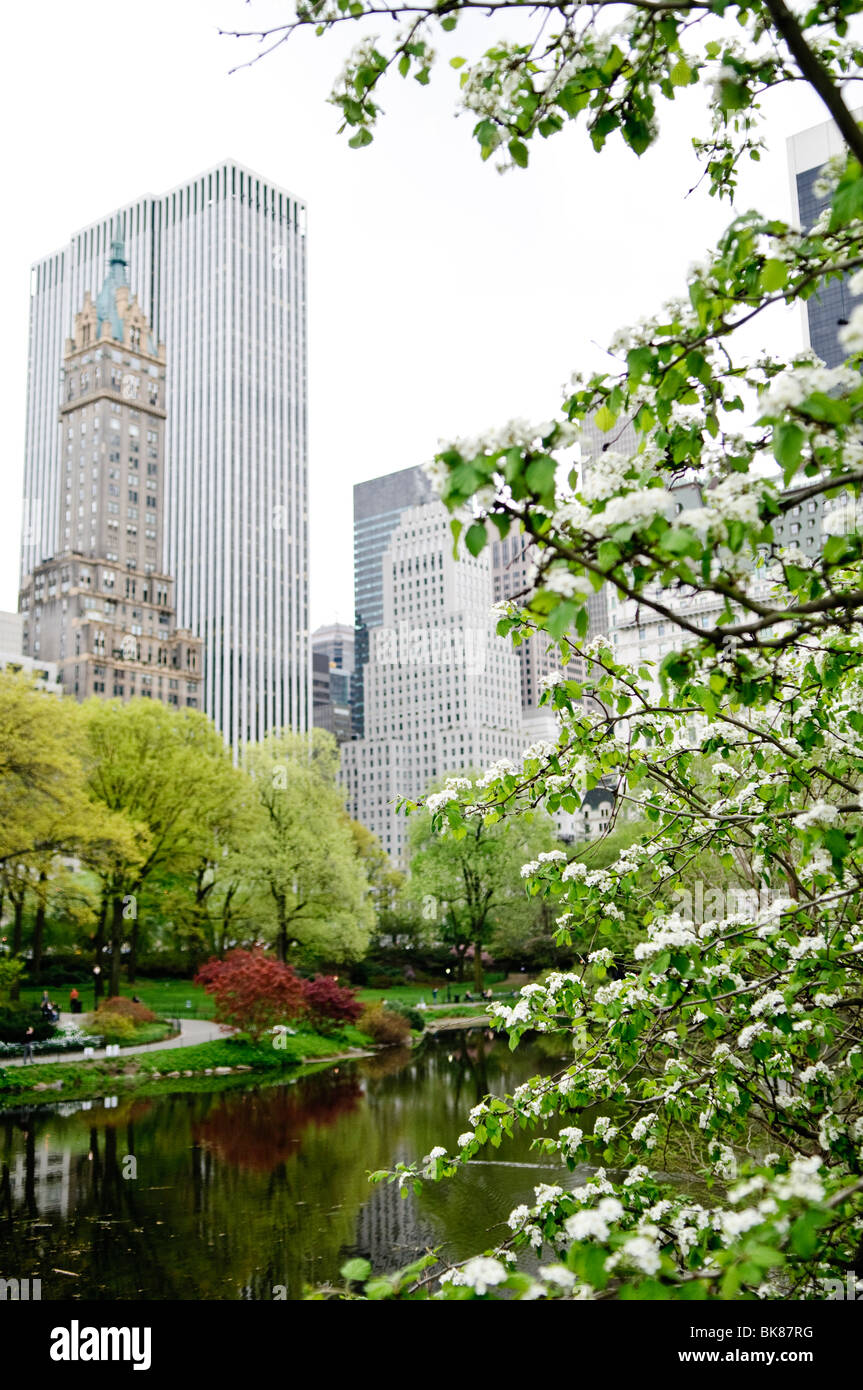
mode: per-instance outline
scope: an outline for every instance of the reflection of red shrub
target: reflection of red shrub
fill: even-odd
[[[332,1125],[355,1109],[363,1093],[357,1079],[343,1077],[336,1080],[331,1076],[310,1077],[293,1087],[269,1087],[261,1091],[226,1095],[194,1128],[194,1139],[213,1151],[224,1162],[255,1171],[270,1171],[299,1152],[303,1133],[312,1125],[320,1127]]]
[[[267,956],[261,951],[246,951],[238,948],[228,952],[223,960],[212,959],[200,969],[195,979],[215,999],[215,1014],[218,1021],[230,1024],[249,1035],[253,1041],[258,1041],[264,1031],[276,1024],[298,1017],[305,1011],[302,984],[291,967]]]
[[[354,991],[347,987],[338,985],[335,977],[318,975],[314,979],[302,981],[303,998],[311,1020],[318,1025],[330,1022],[339,1023],[355,1023],[364,1009],[357,1000]]]

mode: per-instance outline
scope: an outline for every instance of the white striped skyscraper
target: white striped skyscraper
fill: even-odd
[[[98,292],[112,239],[124,240],[130,285],[168,355],[164,569],[176,578],[177,622],[204,640],[204,706],[234,747],[275,727],[307,728],[311,723],[308,627],[308,514],[306,415],[306,206],[291,194],[230,160],[164,194],[145,196],[76,232],[64,248],[38,261],[32,269],[22,575],[57,552],[61,447],[58,417],[64,344],[86,291]]]

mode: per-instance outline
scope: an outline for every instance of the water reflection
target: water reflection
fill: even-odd
[[[367,1172],[421,1156],[437,1143],[454,1145],[472,1105],[486,1093],[510,1091],[530,1076],[559,1069],[562,1044],[523,1045],[512,1054],[504,1041],[481,1029],[430,1037],[419,1050],[391,1050],[289,1083],[123,1101],[111,1107],[96,1102],[0,1115],[0,1267],[42,1280],[42,1298],[132,1299],[139,1298],[269,1299],[280,1284],[296,1299],[306,1284],[334,1278],[347,1254],[365,1254],[379,1270],[404,1263],[429,1245],[443,1245],[455,1259],[491,1241],[512,1207],[530,1196],[536,1182],[577,1180],[530,1150],[532,1135],[520,1135],[499,1153],[503,1162],[475,1164],[457,1179],[402,1199],[395,1184],[369,1188]]]

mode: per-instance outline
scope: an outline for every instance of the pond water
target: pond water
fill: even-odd
[[[365,1255],[377,1270],[395,1269],[432,1245],[456,1260],[496,1242],[508,1213],[541,1182],[576,1183],[585,1179],[531,1150],[532,1135],[523,1133],[451,1181],[426,1186],[419,1197],[400,1198],[396,1185],[368,1186],[367,1172],[424,1156],[436,1143],[453,1148],[471,1107],[488,1092],[503,1094],[533,1075],[559,1070],[567,1042],[541,1037],[510,1052],[506,1041],[481,1028],[428,1036],[416,1050],[390,1050],[285,1083],[83,1103],[0,1113],[0,1274],[41,1279],[41,1299],[271,1299],[280,1285],[292,1299],[301,1297],[304,1286],[334,1280],[347,1256]]]

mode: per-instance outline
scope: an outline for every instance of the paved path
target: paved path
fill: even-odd
[[[119,1054],[111,1060],[119,1060],[131,1054],[189,1046],[225,1038],[230,1030],[223,1030],[220,1025],[208,1020],[179,1019],[181,1030],[180,1036],[153,1043],[121,1048]],[[35,1053],[32,1064],[47,1063],[79,1062],[84,1060],[82,1051],[53,1053]],[[20,1065],[24,1064],[23,1058],[0,1058],[0,1067]],[[62,1013],[59,1020],[63,1023],[80,1022],[82,1016]],[[105,1048],[94,1049],[93,1059],[104,1059],[107,1055]]]

